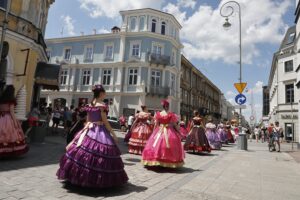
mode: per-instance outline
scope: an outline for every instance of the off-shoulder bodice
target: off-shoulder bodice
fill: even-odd
[[[84,109],[87,113],[89,121],[91,122],[95,122],[102,121],[101,112],[105,112],[107,116],[108,111],[108,107],[106,106],[89,106],[91,105],[87,106]]]
[[[194,117],[193,120],[194,125],[201,125],[202,120],[203,119],[199,118]]]
[[[155,117],[156,121],[160,123],[160,124],[164,124],[175,123],[179,120],[178,119],[176,115],[177,114],[171,113],[173,112],[168,112],[166,115],[162,116],[160,112],[157,112]]]

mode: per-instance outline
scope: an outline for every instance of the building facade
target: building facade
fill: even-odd
[[[234,106],[228,101],[227,100],[224,95],[223,93],[221,96],[221,118],[223,122],[230,121],[234,117],[233,115],[235,111]]]
[[[110,111],[109,115],[116,117],[123,115],[127,116],[139,110],[141,105],[146,105],[150,111],[161,109],[161,100],[165,98],[169,98],[171,110],[179,114],[180,104],[180,86],[181,50],[183,47],[180,41],[179,34],[181,26],[173,15],[152,9],[139,9],[135,10],[121,11],[122,21],[121,28],[113,27],[111,33],[62,38],[50,39],[46,41],[48,47],[47,52],[50,58],[50,63],[57,63],[61,64],[62,68],[60,76],[60,92],[46,90],[42,91],[42,100],[55,105],[60,104],[68,106],[73,105],[77,106],[81,102],[87,102],[91,101],[92,97],[91,89],[94,84],[102,84],[105,88],[107,92],[107,100],[110,107]]]
[[[270,111],[270,106],[269,91],[268,86],[263,86],[263,91],[262,89],[263,96],[262,94],[263,100],[262,98],[263,103],[262,116],[263,117],[268,116],[268,115]]]
[[[297,64],[297,55],[294,49],[295,48],[296,28],[297,27],[293,26],[288,29],[283,39],[280,47],[278,51],[274,54],[270,73],[268,85],[270,104],[270,110],[268,115],[269,119],[269,123],[273,123],[277,120],[284,130],[284,135],[285,139],[291,141],[293,140],[299,142],[298,113],[299,93],[295,92],[295,85],[297,78],[296,68]]]
[[[0,0],[0,37],[5,32],[5,36],[4,41],[8,43],[9,48],[6,65],[1,67],[1,74],[3,74],[3,80],[4,84],[14,84],[19,101],[22,102],[21,107],[17,108],[17,117],[20,119],[24,119],[27,112],[29,112],[33,101],[38,97],[39,93],[38,87],[43,83],[38,84],[35,75],[36,69],[39,62],[47,62],[48,60],[46,53],[46,46],[44,39],[45,28],[47,23],[48,11],[54,0],[47,0],[43,1],[37,0],[28,0],[24,1],[14,0]],[[5,23],[5,19],[6,9],[8,12],[8,17],[7,19],[8,23]]]
[[[221,120],[221,91],[206,77],[186,58],[182,54],[181,59],[181,79],[180,83],[181,95],[181,100],[180,113],[183,118],[187,121],[191,118],[194,110],[198,110],[202,116],[206,116],[210,115],[216,120]]]

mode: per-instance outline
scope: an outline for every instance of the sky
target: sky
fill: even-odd
[[[79,36],[82,32],[87,35],[92,33],[94,28],[99,33],[107,33],[112,27],[116,25],[120,27],[121,23],[120,10],[136,9],[149,7],[173,14],[182,26],[180,34],[181,41],[184,46],[182,53],[225,94],[226,99],[235,105],[234,98],[238,94],[234,87],[234,83],[239,81],[239,12],[237,7],[233,5],[234,11],[233,15],[229,17],[229,21],[232,25],[229,30],[225,30],[222,26],[225,20],[220,14],[220,7],[229,0],[55,0],[54,4],[51,5],[48,17],[48,23],[46,29],[46,38],[53,38],[75,36]],[[273,53],[277,51],[287,28],[294,25],[295,0],[235,0],[241,5],[242,35],[242,81],[248,83],[244,93],[247,96],[246,109],[242,112],[248,121],[252,114],[258,122],[262,114],[262,86],[267,85],[270,71]],[[230,12],[225,8],[224,13]],[[251,112],[251,104],[254,109]]]

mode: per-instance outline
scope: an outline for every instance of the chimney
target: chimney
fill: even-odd
[[[93,29],[93,34],[96,35],[97,33],[96,29]]]
[[[114,26],[111,30],[111,32],[115,34],[120,32],[120,28],[116,26]]]

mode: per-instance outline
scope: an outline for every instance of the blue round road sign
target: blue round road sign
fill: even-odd
[[[246,103],[246,96],[242,94],[238,94],[235,98],[235,102],[240,105],[242,105]]]

